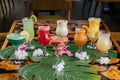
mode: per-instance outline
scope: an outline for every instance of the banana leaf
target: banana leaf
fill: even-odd
[[[15,52],[15,48],[13,47],[7,47],[7,48],[0,50],[0,59],[5,60],[7,60],[13,58],[14,60],[15,57],[13,53]]]
[[[15,48],[11,47],[7,47],[7,48],[0,50],[0,59],[8,60],[8,59],[12,60],[15,59],[15,54],[14,56]],[[40,44],[40,43],[37,42],[39,41],[32,41],[32,45],[36,48],[31,50],[29,48],[27,51],[29,54],[29,56],[25,58],[35,62],[39,62],[40,61],[42,57],[33,57],[32,54],[35,49],[40,48],[42,49],[43,48]],[[85,46],[89,45],[87,44],[83,46],[82,50],[87,52],[90,57],[91,60],[95,62],[95,61],[101,57],[101,55],[99,51],[93,49],[89,49]],[[77,53],[78,47],[74,42],[70,42],[72,43],[68,43],[67,46],[69,46],[68,49],[69,50],[74,54],[76,51]],[[47,45],[47,51],[48,51],[50,55],[54,55],[54,50],[53,45],[49,45],[48,47]],[[117,57],[117,53],[116,53],[111,50],[110,49],[108,55],[110,58],[114,58]]]
[[[58,57],[52,56],[48,56],[50,57],[45,57],[41,59],[40,63],[36,63],[28,65],[25,66],[20,69],[19,72],[20,76],[21,76],[27,80],[32,80],[33,75],[34,77],[34,79],[37,80],[99,80],[98,74],[97,73],[95,69],[94,71],[93,67],[92,69],[89,64],[85,63],[78,62],[80,61],[76,59],[75,58],[63,56],[62,59],[60,56],[60,59],[65,61],[65,65],[63,70],[59,72],[55,71],[52,67],[52,65],[56,64],[57,60],[58,62]],[[82,65],[77,65],[80,64]]]

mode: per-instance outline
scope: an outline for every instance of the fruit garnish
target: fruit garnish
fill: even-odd
[[[35,15],[31,15],[31,17],[30,17],[34,23],[37,22],[37,17]]]
[[[21,35],[25,37],[25,40],[29,40],[29,33],[26,31],[21,31],[20,34]]]
[[[82,29],[83,27],[87,32],[88,33],[89,33],[89,29],[87,25],[82,25]]]

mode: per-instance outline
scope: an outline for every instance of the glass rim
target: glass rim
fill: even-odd
[[[92,17],[88,18],[88,21],[101,21],[101,18],[97,17]]]
[[[50,30],[50,26],[48,25],[38,25],[38,30],[40,30],[42,26],[43,27],[47,27],[47,30]]]
[[[31,18],[29,17],[26,17],[22,18],[22,20],[31,20]]]

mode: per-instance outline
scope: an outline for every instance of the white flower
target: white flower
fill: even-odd
[[[53,65],[52,68],[59,72],[64,69],[65,62],[62,60],[59,64]]]
[[[43,55],[43,50],[41,49],[36,49],[35,51],[34,49],[33,56],[43,56],[44,54]]]
[[[75,57],[81,60],[85,60],[89,59],[89,55],[87,55],[87,52],[79,52],[81,53],[76,52],[75,55]]]
[[[26,51],[22,50],[17,49],[19,50],[15,51],[15,55],[17,59],[26,59],[24,58],[28,56],[28,53]]]
[[[108,57],[101,57],[101,58],[97,60],[100,64],[108,64],[110,60]]]
[[[48,51],[45,55],[45,56],[49,56],[49,55]]]

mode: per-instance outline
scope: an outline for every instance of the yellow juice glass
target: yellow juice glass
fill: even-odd
[[[92,17],[88,19],[89,23],[89,28],[88,37],[91,42],[91,45],[89,45],[89,48],[95,49],[95,44],[94,44],[97,39],[98,39],[98,35],[100,26],[101,19],[100,18],[96,18]]]

